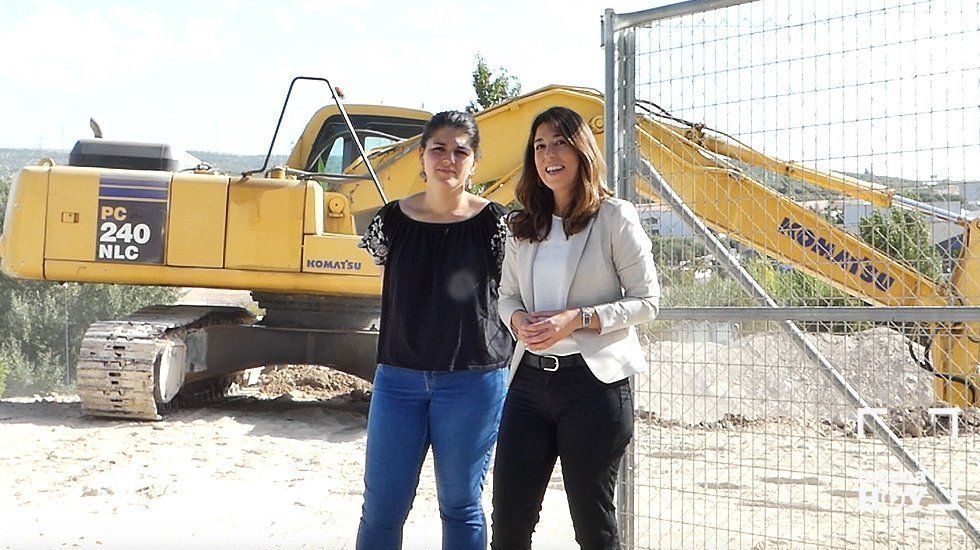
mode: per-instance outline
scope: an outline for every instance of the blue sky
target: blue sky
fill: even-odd
[[[76,139],[90,136],[88,117],[98,119],[107,138],[167,142],[186,149],[246,153],[265,152],[290,78],[298,74],[325,76],[344,89],[351,103],[380,103],[437,110],[464,107],[472,97],[471,78],[476,53],[482,54],[492,67],[502,66],[521,79],[525,92],[552,83],[602,87],[601,15],[607,7],[622,13],[672,3],[659,0],[500,0],[475,2],[428,0],[344,0],[216,1],[0,0],[0,121],[0,147],[70,148]],[[325,102],[325,90],[311,86],[301,90],[289,112],[278,150],[285,151],[316,106]]]

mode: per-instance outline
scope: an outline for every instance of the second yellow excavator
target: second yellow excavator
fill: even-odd
[[[21,170],[10,192],[0,244],[0,268],[11,277],[63,281],[247,289],[266,312],[259,322],[241,308],[194,306],[153,306],[124,319],[93,324],[82,342],[77,385],[85,414],[140,419],[159,419],[161,408],[189,388],[222,381],[234,372],[267,364],[302,363],[330,365],[370,380],[374,368],[381,272],[357,245],[361,231],[384,202],[424,190],[418,167],[418,135],[430,113],[384,106],[343,105],[334,93],[334,103],[314,113],[284,166],[264,167],[239,176],[216,173],[206,166],[178,173],[164,145],[88,140],[78,142],[67,167],[48,162]],[[740,165],[756,166],[879,205],[921,206],[877,185],[780,161],[691,125],[640,112],[635,127],[639,152],[710,227],[873,305],[950,305],[979,303],[977,222],[953,216],[950,221],[964,226],[964,245],[949,281],[935,281],[894,260],[751,177]],[[508,204],[520,174],[527,129],[538,112],[559,104],[579,112],[597,135],[604,131],[602,95],[589,89],[551,85],[476,114],[484,151],[474,180],[486,198]],[[980,348],[977,326],[965,325],[936,333],[931,350],[938,396],[956,406],[978,404]],[[640,195],[657,200],[648,183],[638,176],[634,182]]]

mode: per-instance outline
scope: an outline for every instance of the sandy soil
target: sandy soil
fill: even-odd
[[[827,379],[818,367],[806,359],[802,351],[784,334],[775,331],[750,333],[727,343],[714,342],[702,331],[686,331],[684,339],[658,339],[647,346],[650,371],[637,376],[638,404],[641,409],[654,412],[661,418],[692,424],[717,421],[729,414],[751,419],[786,417],[842,422],[855,420],[856,409]],[[905,339],[894,330],[879,327],[850,335],[810,334],[811,340],[850,386],[873,407],[902,408],[934,406],[933,375],[916,366],[910,356]],[[922,348],[915,345],[918,355],[922,356]]]
[[[197,548],[235,546],[246,548],[352,548],[359,513],[367,402],[347,394],[320,402],[246,397],[215,406],[175,412],[156,424],[84,418],[73,398],[0,400],[0,487],[9,488],[0,495],[0,548],[78,547],[83,548]],[[907,548],[967,548],[966,538],[928,494],[916,502],[884,502],[876,511],[862,508],[860,471],[889,471],[900,484],[903,470],[880,443],[830,425],[809,425],[789,420],[723,422],[712,426],[686,427],[654,419],[641,419],[637,426],[635,534],[638,548]],[[960,503],[973,515],[980,500],[980,485],[966,475],[980,459],[967,453],[980,442],[975,434],[952,439],[938,436],[906,440],[945,482],[958,479]],[[439,524],[431,467],[427,465],[405,533],[407,549],[439,549]],[[535,549],[575,548],[560,478],[557,473],[548,491]]]
[[[156,424],[83,418],[73,397],[0,400],[0,487],[10,488],[0,495],[0,548],[78,547],[83,548],[196,548],[234,546],[249,548],[352,548],[359,513],[367,402],[357,391],[318,401],[242,397],[208,407],[177,411]],[[736,417],[700,426],[686,426],[642,414],[637,426],[635,527],[637,548],[967,548],[963,533],[922,489],[869,509],[861,496],[872,482],[883,490],[909,491],[903,469],[878,440],[857,438],[850,429],[827,423],[806,423],[791,419],[748,420]],[[968,474],[977,469],[980,456],[969,452],[980,443],[980,437],[968,429],[956,439],[940,434],[904,440],[946,487],[957,485],[959,503],[973,516],[980,501],[980,484]],[[439,549],[439,524],[431,466],[427,463],[405,534],[406,549]],[[575,548],[560,478],[557,472],[548,491],[535,549]],[[885,484],[861,478],[863,472],[878,472],[890,476]]]
[[[636,500],[636,538],[640,548],[941,548],[972,548],[961,530],[927,493],[922,480],[909,473],[880,440],[855,436],[857,408],[828,383],[825,375],[780,332],[747,333],[729,341],[713,341],[710,335],[688,329],[680,338],[663,338],[648,344],[650,371],[636,377],[637,407],[644,420],[637,425]],[[936,480],[950,490],[971,517],[977,516],[980,481],[976,477],[979,416],[975,410],[960,413],[958,437],[928,415],[929,407],[946,407],[934,397],[931,374],[913,364],[904,338],[893,330],[881,327],[849,335],[812,334],[811,339],[843,378],[870,406],[888,408],[885,421]]]
[[[778,421],[728,423],[726,427],[688,428],[652,422],[638,422],[637,439],[635,532],[637,548],[702,548],[785,549],[810,548],[945,549],[974,548],[962,530],[878,440],[857,438],[854,434],[826,425],[809,425],[785,419]],[[972,435],[951,439],[946,436],[913,438],[904,441],[945,487],[956,487],[956,498],[970,516],[977,517],[980,503],[980,485],[975,475],[980,457],[970,453],[980,442],[980,437]]]
[[[123,422],[82,417],[75,397],[0,400],[0,520],[0,548],[213,548],[352,548],[359,515],[369,387],[362,381],[313,367],[293,367],[263,374],[237,398],[207,407],[180,410],[155,423]],[[637,548],[689,549],[694,548],[970,548],[963,532],[877,439],[855,436],[853,408],[778,334],[755,334],[720,344],[703,338],[653,341],[649,346],[650,372],[638,377],[633,530]],[[815,340],[847,380],[873,405],[902,409],[886,416],[905,444],[955,497],[971,517],[980,516],[980,481],[974,473],[980,466],[980,415],[965,415],[958,438],[930,424],[924,408],[934,405],[930,378],[910,362],[901,337],[882,328],[847,337],[819,335]],[[438,549],[441,541],[431,462],[427,462],[405,533],[406,549]],[[560,475],[556,473],[548,490],[534,547],[541,550],[575,548]],[[228,292],[223,303],[249,305],[248,293]],[[213,290],[200,296],[215,304]],[[195,302],[193,290],[182,301]]]
[[[78,403],[71,398],[51,400],[11,399],[0,401],[0,486],[6,489],[0,493],[0,548],[131,548],[137,545],[144,548],[352,548],[360,510],[367,402],[343,396],[323,401],[244,398],[213,407],[179,411],[156,423],[122,422],[81,417]],[[431,465],[428,461],[405,532],[406,549],[440,549],[439,520]],[[574,548],[564,495],[557,477],[547,495],[537,548]]]

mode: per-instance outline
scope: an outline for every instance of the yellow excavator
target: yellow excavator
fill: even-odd
[[[417,157],[418,136],[429,112],[376,105],[344,105],[326,80],[335,101],[313,115],[283,166],[263,167],[240,175],[218,174],[205,165],[179,172],[165,145],[82,139],[73,150],[67,167],[47,162],[21,170],[11,188],[0,246],[0,267],[9,277],[62,281],[246,289],[266,312],[259,322],[241,308],[198,306],[151,306],[124,319],[93,323],[84,336],[77,373],[77,386],[86,415],[159,420],[161,410],[182,391],[225,380],[235,372],[262,365],[296,363],[329,365],[370,380],[374,369],[381,272],[358,245],[359,234],[383,203],[424,190]],[[739,166],[758,167],[884,207],[895,205],[935,212],[880,185],[775,159],[693,124],[651,111],[636,116],[637,150],[709,227],[873,305],[972,305],[979,304],[977,223],[947,212],[950,222],[964,226],[963,246],[949,281],[935,281],[891,258],[757,180]],[[536,114],[559,104],[579,112],[596,135],[604,131],[602,94],[585,88],[550,85],[476,114],[484,151],[474,181],[484,197],[505,204],[513,200],[528,129]],[[937,397],[957,406],[976,406],[980,349],[977,326],[962,324],[934,331],[930,353]],[[648,181],[634,178],[639,195],[658,200]]]

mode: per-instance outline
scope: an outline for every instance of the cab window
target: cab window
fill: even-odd
[[[316,172],[337,173],[341,173],[344,168],[344,156],[347,140],[344,136],[335,139],[325,157],[322,155],[317,158],[314,168]]]
[[[332,173],[342,173],[343,169],[357,159],[359,154],[343,120],[339,115],[333,115],[325,121],[314,143],[306,169],[312,171]],[[360,135],[359,139],[366,150],[394,143],[394,138],[404,139],[421,133],[424,126],[424,121],[403,118],[368,115],[350,115],[351,120],[355,128],[369,130],[385,134],[392,137],[377,135]]]
[[[388,138],[377,136],[367,136],[364,140],[364,147],[366,152],[374,148],[384,146],[394,142],[394,140]]]

